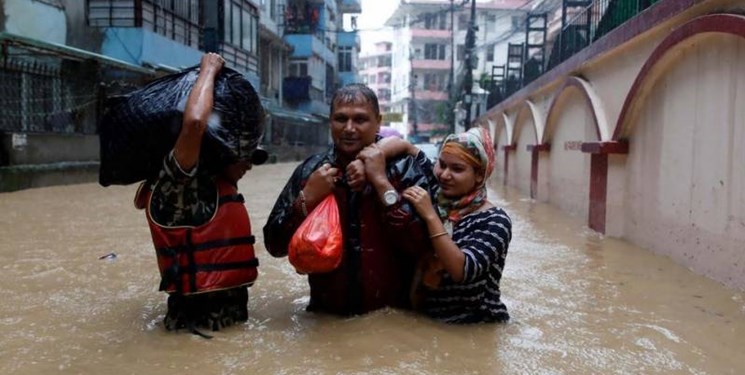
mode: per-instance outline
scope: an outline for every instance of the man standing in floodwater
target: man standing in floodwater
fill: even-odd
[[[308,311],[346,315],[361,314],[387,306],[403,308],[411,307],[409,294],[417,260],[424,252],[432,252],[427,230],[409,203],[401,198],[400,192],[411,186],[419,186],[431,192],[436,185],[430,162],[423,153],[415,157],[405,155],[387,162],[379,148],[366,154],[364,162],[357,157],[361,150],[377,141],[381,118],[377,98],[374,92],[364,85],[354,84],[337,90],[332,99],[330,111],[330,128],[334,144],[327,151],[311,156],[298,166],[278,198],[263,230],[267,250],[275,257],[287,256],[289,243],[294,233],[305,218],[327,195],[333,194],[338,203],[344,246],[341,264],[332,272],[308,275],[311,296]]]
[[[160,290],[168,292],[168,310],[163,322],[167,330],[187,329],[193,333],[207,338],[212,337],[197,330],[204,328],[215,331],[248,320],[248,288],[256,280],[258,262],[254,254],[250,221],[242,196],[237,191],[237,183],[254,164],[262,164],[265,160],[266,152],[254,147],[245,147],[223,162],[222,170],[215,172],[199,163],[203,161],[202,146],[215,100],[215,79],[225,63],[221,56],[208,52],[202,58],[198,77],[188,97],[179,134],[172,151],[163,159],[163,166],[157,179],[142,184],[135,199],[136,208],[145,210],[157,256],[161,277]],[[256,108],[251,119],[246,119],[252,126],[261,127],[265,115],[257,96],[253,93],[241,103],[249,108]],[[258,143],[252,136],[240,140],[242,144],[249,145]]]

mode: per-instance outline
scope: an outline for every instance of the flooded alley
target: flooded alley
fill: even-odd
[[[162,324],[166,295],[157,291],[159,278],[149,232],[143,212],[133,209],[132,200],[137,186],[69,185],[0,193],[0,300],[0,374],[26,374],[408,374],[745,374],[745,300],[743,293],[722,286],[660,256],[622,241],[603,237],[585,227],[583,218],[574,218],[494,183],[491,200],[511,214],[514,232],[502,283],[503,298],[513,320],[503,325],[448,326],[408,312],[386,310],[348,319],[315,315],[303,311],[309,297],[305,277],[295,273],[286,258],[274,259],[264,250],[261,231],[276,196],[296,165],[292,163],[257,166],[240,183],[257,237],[260,277],[250,291],[249,322],[216,333],[211,341],[186,333],[166,332]]]

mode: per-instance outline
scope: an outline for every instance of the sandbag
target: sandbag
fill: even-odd
[[[162,167],[163,159],[173,147],[180,131],[186,102],[198,75],[198,66],[156,80],[144,87],[126,95],[109,98],[99,125],[100,153],[101,161],[99,173],[99,183],[103,186],[129,184],[156,177]],[[217,173],[227,165],[239,160],[250,160],[252,153],[257,147],[263,131],[264,111],[256,91],[243,75],[234,70],[223,67],[215,80],[213,112],[209,120],[209,125],[202,142],[199,167]]]

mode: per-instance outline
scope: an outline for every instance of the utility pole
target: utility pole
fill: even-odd
[[[410,92],[409,113],[411,117],[412,125],[412,134],[414,137],[418,137],[417,111],[415,99],[415,94],[417,82],[417,76],[418,75],[414,74],[413,61],[414,55],[412,50],[410,47],[409,52],[409,60],[411,69],[410,76],[409,88]]]
[[[463,103],[465,107],[465,115],[464,128],[469,130],[471,122],[471,104],[473,100],[472,87],[473,89],[473,56],[475,48],[475,32],[479,29],[476,25],[475,15],[476,5],[475,0],[471,0],[471,16],[466,36],[465,47],[465,68]]]
[[[454,91],[455,78],[454,71],[456,51],[455,48],[455,35],[454,6],[454,0],[450,0],[450,21],[451,36],[450,40],[451,44],[451,66],[449,74],[448,93],[448,99],[451,104],[455,102],[454,98],[458,96],[452,92]],[[450,121],[448,133],[455,133],[455,115],[452,116],[452,121]],[[450,108],[450,113],[452,113],[454,108]]]

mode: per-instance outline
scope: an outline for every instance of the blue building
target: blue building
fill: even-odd
[[[168,71],[175,71],[198,64],[203,51],[216,52],[223,56],[227,66],[243,73],[256,88],[260,88],[258,55],[259,11],[256,4],[247,0],[217,0],[211,1],[189,0],[170,1],[154,0],[88,0],[87,19],[90,26],[103,28],[105,34],[100,51],[105,55],[137,65]]]
[[[160,74],[156,70],[100,54],[99,48],[104,37],[98,30],[89,28],[85,21],[85,3],[80,1],[52,0],[38,1],[24,0],[0,1],[0,108],[0,192],[47,185],[96,181],[98,171],[99,147],[97,132],[97,120],[104,97],[111,85],[136,87]]]
[[[338,58],[337,68],[338,70],[338,83],[341,87],[352,83],[356,83],[360,82],[358,60],[360,49],[360,41],[357,31],[344,31],[337,34],[338,50],[337,54]]]
[[[359,51],[359,41],[355,30],[345,31],[343,22],[345,15],[361,12],[360,3],[356,0],[289,0],[285,14],[285,40],[295,48],[290,56],[288,76],[284,79],[284,93],[286,101],[301,111],[327,117],[329,109],[330,99],[335,89],[343,83],[355,81],[353,77],[352,61],[356,61],[356,56]],[[342,60],[343,75],[340,76],[339,64]],[[342,59],[342,47],[344,56],[350,57]]]

